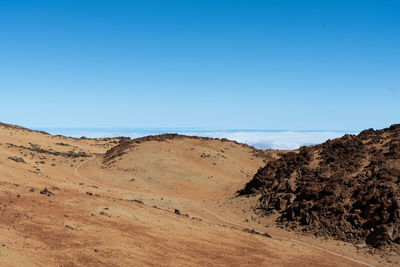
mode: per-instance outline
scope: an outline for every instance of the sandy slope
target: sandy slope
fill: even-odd
[[[111,158],[103,154],[118,143],[118,139],[74,139],[54,136],[0,124],[0,266],[99,266],[141,266],[145,265],[168,266],[239,266],[353,266],[362,265],[355,261],[294,240],[304,241],[354,259],[374,264],[379,263],[380,258],[357,253],[355,249],[339,242],[315,240],[270,227],[265,227],[268,222],[254,220],[250,206],[255,199],[233,197],[234,193],[245,184],[258,168],[264,165],[265,157],[248,147],[231,142],[190,138],[180,138],[162,141],[144,141],[122,149],[124,153]],[[241,226],[272,234],[272,238],[244,231]],[[54,195],[40,194],[45,187]],[[175,209],[179,210],[181,215],[175,213]]]

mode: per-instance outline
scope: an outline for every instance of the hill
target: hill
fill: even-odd
[[[215,266],[269,266],[285,266],[300,264],[310,266],[357,266],[381,263],[380,254],[368,254],[350,247],[346,243],[298,236],[256,217],[251,208],[258,201],[258,197],[236,197],[235,192],[243,187],[260,167],[285,155],[285,151],[260,151],[248,146],[225,140],[183,136],[172,134],[154,136],[131,140],[127,138],[109,138],[97,139],[56,136],[12,125],[0,124],[0,266]],[[394,265],[399,261],[395,254],[391,259]]]
[[[226,195],[232,196],[242,186],[245,179],[249,179],[259,167],[272,158],[273,153],[257,150],[252,147],[223,139],[217,139],[170,134],[151,136],[132,140],[125,139],[118,145],[107,151],[103,157],[99,158],[103,173],[107,173],[107,177],[114,177],[118,172],[118,178],[114,179],[113,184],[120,184],[132,190],[147,191],[164,195],[170,195],[193,198],[197,197],[201,199]]]
[[[257,206],[261,215],[266,216],[275,213],[279,214],[277,221],[279,225],[312,233],[319,236],[331,236],[339,239],[356,243],[366,243],[375,247],[400,243],[400,190],[400,124],[381,130],[366,130],[357,135],[349,135],[314,146],[300,148],[298,152],[291,152],[284,155],[279,159],[269,162],[255,174],[253,178],[239,193],[243,195],[250,194],[260,194],[261,198]]]

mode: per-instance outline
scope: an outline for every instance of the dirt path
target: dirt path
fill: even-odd
[[[228,220],[222,217],[213,211],[197,203],[187,199],[174,198],[168,197],[178,201],[182,201],[186,204],[188,204],[198,208],[210,214],[219,220],[225,223],[239,228],[257,231],[259,230],[254,229],[250,229],[250,228],[234,222]],[[374,267],[374,265],[340,254],[305,242],[290,238],[290,241],[292,241],[305,246],[322,251],[341,258],[357,263],[364,266]],[[74,172],[77,177],[93,184],[100,187],[111,189],[114,189],[108,185],[102,184],[94,181],[89,178],[79,175],[79,168],[83,165],[88,163],[97,158],[94,154],[89,160],[83,161],[75,167]],[[119,189],[130,193],[135,193],[125,189]],[[289,240],[289,239],[285,237],[279,236],[279,238]],[[140,194],[152,195],[144,192]]]

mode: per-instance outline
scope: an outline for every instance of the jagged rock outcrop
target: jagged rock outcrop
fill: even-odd
[[[347,241],[358,243],[365,242],[371,246],[378,247],[392,243],[400,243],[400,123],[385,129],[376,131],[372,129],[365,130],[358,135],[349,135],[314,146],[300,148],[298,152],[291,152],[283,154],[281,158],[267,163],[265,167],[260,169],[251,180],[239,194],[261,194],[260,202],[258,208],[266,215],[277,212],[279,216],[277,223],[282,226],[309,232],[322,236],[328,236]]]

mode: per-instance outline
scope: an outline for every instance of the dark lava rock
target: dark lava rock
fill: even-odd
[[[102,212],[101,210],[100,215],[104,216],[111,217],[109,214],[103,211]]]
[[[357,243],[365,242],[373,247],[379,247],[393,243],[400,243],[400,124],[381,130],[368,129],[362,132],[357,136],[349,135],[314,146],[300,148],[297,152],[290,152],[282,155],[280,159],[268,162],[264,168],[260,168],[251,181],[239,193],[240,195],[261,194],[259,205],[262,215],[279,214],[277,221],[279,225],[312,233],[316,235],[334,237],[341,240]]]
[[[26,163],[23,158],[17,157],[8,157],[8,159],[12,160],[18,163]]]
[[[54,193],[53,193],[46,188],[48,187],[45,187],[41,192],[40,190],[40,194],[43,194],[49,196],[54,195]]]
[[[180,215],[181,215],[181,214],[180,210],[176,209],[175,208],[175,212],[174,210],[175,214]]]
[[[134,199],[129,201],[134,202],[141,204],[144,204],[144,202],[140,200]]]

